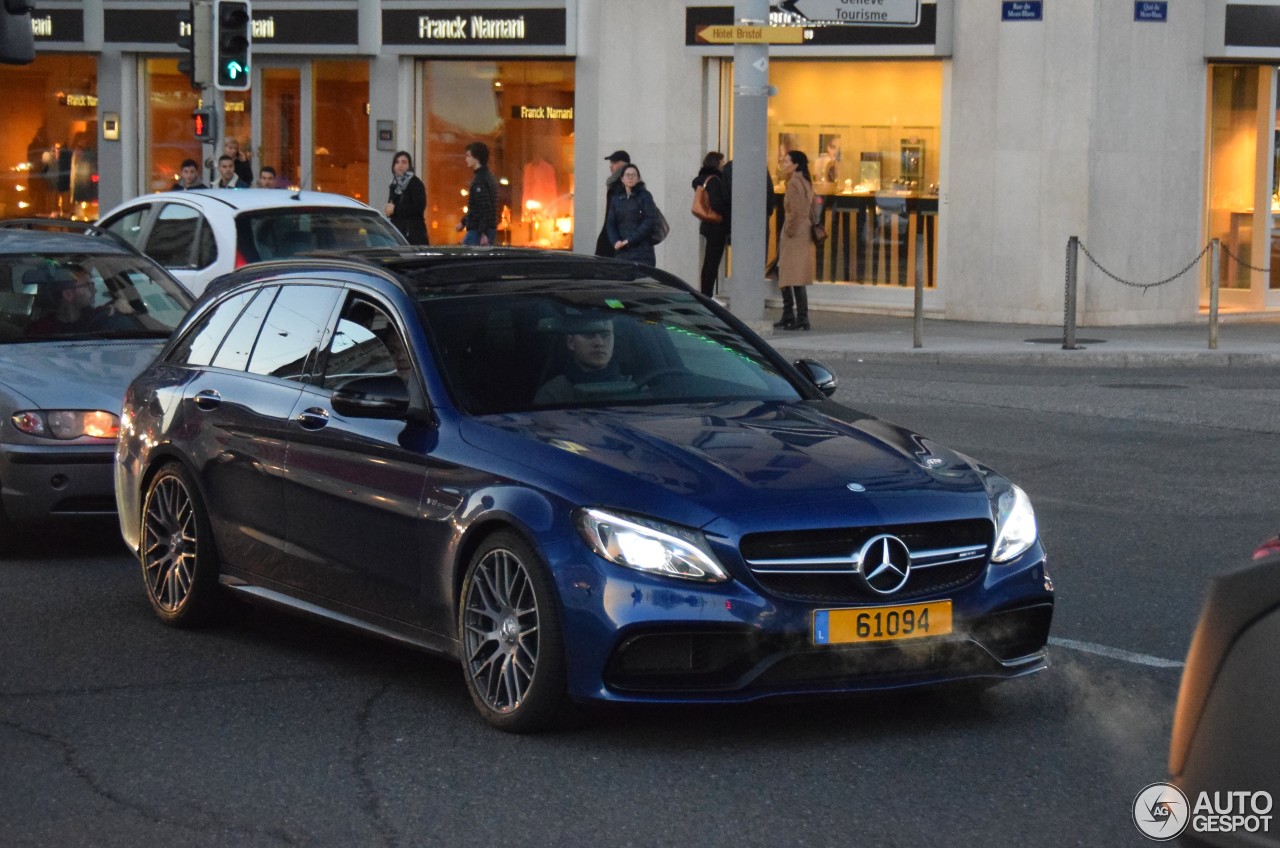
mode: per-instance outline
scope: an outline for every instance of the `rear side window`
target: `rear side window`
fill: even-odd
[[[237,245],[247,262],[290,257],[306,251],[318,249],[329,250],[400,245],[407,243],[403,237],[385,218],[369,210],[349,208],[298,209],[285,208],[246,213],[237,218]]]
[[[229,298],[216,305],[183,339],[170,355],[169,360],[172,364],[194,366],[205,366],[210,364],[228,330],[236,321],[246,306],[257,292],[247,291]]]
[[[197,211],[184,205],[170,203],[162,206],[148,236],[144,253],[167,268],[185,268],[193,266],[193,257],[200,229],[201,217]]]
[[[249,306],[241,313],[220,347],[212,363],[214,367],[245,371],[264,318],[279,288],[273,286],[260,290]]]
[[[268,314],[253,350],[248,369],[251,373],[291,380],[304,381],[308,379],[324,343],[329,323],[342,289],[338,287],[300,284],[283,287]]]

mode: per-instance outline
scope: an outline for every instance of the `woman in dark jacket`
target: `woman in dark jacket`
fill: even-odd
[[[722,172],[723,154],[712,151],[705,156],[700,171],[691,183],[694,189],[705,185],[707,197],[712,209],[723,217],[720,222],[700,221],[699,231],[706,241],[700,279],[701,292],[709,298],[714,295],[721,262],[730,233],[730,193]]]
[[[609,239],[614,245],[617,258],[633,261],[655,267],[656,261],[652,235],[658,225],[658,210],[652,196],[645,187],[636,164],[628,164],[623,168],[620,180],[624,190],[616,194],[611,200],[606,217],[606,229]]]
[[[428,245],[428,238],[425,223],[426,199],[425,185],[414,173],[410,153],[399,150],[394,156],[392,165],[393,179],[390,185],[389,197],[384,210],[386,215],[411,244]]]

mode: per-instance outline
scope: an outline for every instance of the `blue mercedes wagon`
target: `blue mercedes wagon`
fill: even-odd
[[[479,713],[497,728],[526,733],[557,723],[576,702],[729,702],[1018,677],[1044,668],[1054,597],[1032,508],[1022,490],[990,468],[914,433],[835,402],[836,378],[817,361],[788,362],[730,314],[668,274],[634,264],[554,252],[404,247],[248,266],[214,284],[127,393],[117,451],[116,488],[123,537],[140,558],[147,597],[162,622],[184,626],[206,621],[233,597],[290,608],[455,658]]]

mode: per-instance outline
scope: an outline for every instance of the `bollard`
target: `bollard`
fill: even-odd
[[[1211,240],[1211,251],[1209,293],[1209,349],[1218,349],[1218,314],[1220,270],[1220,241],[1217,237]]]
[[[923,347],[923,312],[925,259],[923,230],[923,220],[916,238],[915,253],[914,307],[913,338],[913,348],[918,349]]]
[[[1068,240],[1066,262],[1066,288],[1064,314],[1064,325],[1063,350],[1076,350],[1075,338],[1078,260],[1078,254],[1079,240],[1077,236],[1071,236]]]

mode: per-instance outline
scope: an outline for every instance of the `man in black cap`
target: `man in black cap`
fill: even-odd
[[[606,315],[580,314],[575,313],[564,318],[559,327],[564,334],[564,344],[569,353],[568,361],[563,364],[562,372],[541,386],[533,400],[536,405],[567,403],[576,399],[575,387],[583,384],[613,382],[625,379],[619,372],[618,366],[614,359],[614,322]]]
[[[625,150],[618,149],[604,159],[609,162],[610,173],[606,181],[606,201],[604,218],[607,219],[609,207],[614,196],[625,189],[620,182],[620,177],[623,167],[631,163],[629,155]],[[597,240],[595,255],[605,257],[613,257],[616,251],[606,232],[603,221],[601,230]]]

